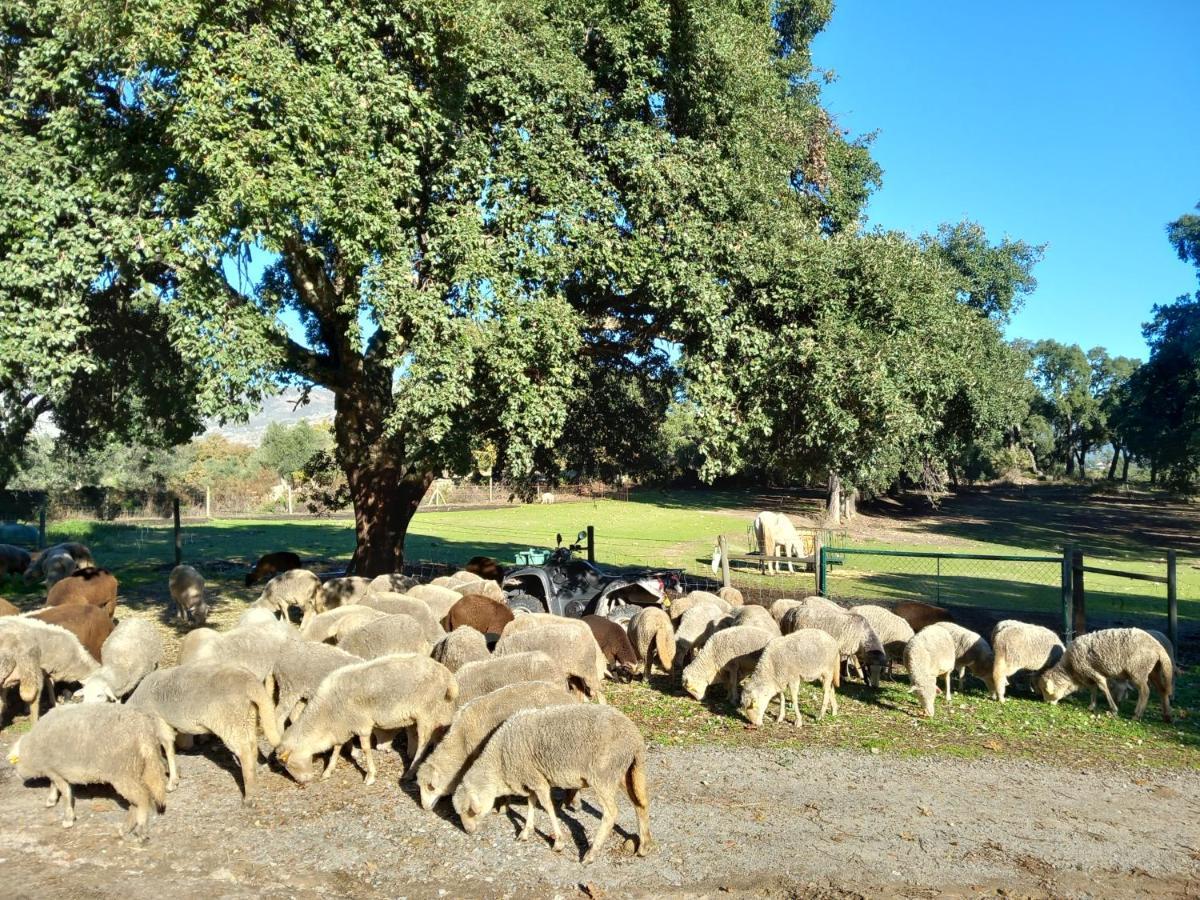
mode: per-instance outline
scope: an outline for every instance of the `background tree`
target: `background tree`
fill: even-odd
[[[1024,241],[1005,238],[993,244],[982,227],[975,222],[963,221],[958,224],[941,224],[936,235],[923,235],[921,241],[929,253],[946,265],[952,274],[953,287],[964,304],[986,316],[1004,322],[1018,309],[1023,298],[1037,288],[1037,282],[1031,271],[1044,255],[1045,245],[1030,245]]]
[[[1182,261],[1191,263],[1200,269],[1200,215],[1188,213],[1167,225],[1168,239]],[[1196,209],[1200,210],[1199,204]]]

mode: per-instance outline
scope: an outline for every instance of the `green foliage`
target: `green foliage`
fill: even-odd
[[[1168,238],[1181,260],[1192,263],[1200,269],[1200,215],[1188,213],[1167,225]],[[1200,211],[1200,204],[1196,207]]]
[[[923,235],[922,244],[954,273],[954,286],[962,302],[986,316],[1005,322],[1019,307],[1021,299],[1035,289],[1037,284],[1031,269],[1043,258],[1045,245],[1031,245],[1023,241],[1005,238],[997,244],[991,244],[983,228],[975,222],[963,221],[958,224],[941,224],[936,235]]]
[[[260,464],[274,472],[285,481],[294,482],[296,476],[301,473],[318,452],[329,449],[329,435],[315,428],[304,420],[289,427],[277,422],[271,422],[264,433],[255,457]]]

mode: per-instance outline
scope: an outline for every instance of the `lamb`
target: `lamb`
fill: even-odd
[[[171,571],[168,581],[169,592],[176,605],[178,620],[204,626],[210,608],[205,598],[205,582],[203,576],[194,567],[186,565],[178,565]]]
[[[246,575],[244,584],[248,587],[260,581],[269,581],[278,575],[288,571],[300,569],[302,565],[299,555],[283,550],[262,555],[257,562],[251,572]]]
[[[497,657],[491,657],[481,661],[466,663],[454,673],[459,687],[458,703],[462,704],[509,684],[526,681],[545,681],[565,687],[568,679],[561,666],[545,652],[526,652]]]
[[[906,621],[915,633],[932,624],[952,621],[952,617],[949,611],[940,607],[918,601],[902,601],[897,603],[893,609],[893,613]]]
[[[778,624],[767,610],[759,606],[750,605],[735,608],[730,617],[730,627],[753,625],[769,632],[776,637],[781,636],[781,632]]]
[[[906,645],[903,656],[904,664],[909,673],[912,691],[916,692],[922,703],[925,715],[930,718],[934,716],[937,679],[945,675],[945,699],[948,708],[951,702],[951,685],[950,676],[956,666],[957,657],[956,644],[950,633],[941,627],[930,626],[917,633]]]
[[[339,636],[338,646],[347,652],[363,659],[372,659],[395,654],[404,654],[428,656],[432,647],[424,637],[424,631],[420,623],[407,614],[383,615]]]
[[[889,662],[902,660],[906,644],[915,634],[907,621],[881,606],[868,604],[851,607],[848,611],[863,616],[871,626],[882,643]]]
[[[505,636],[498,641],[493,652],[494,656],[501,657],[516,653],[535,651],[545,652],[559,663],[572,685],[588,697],[602,704],[606,702],[603,693],[603,679],[606,666],[603,654],[587,626],[583,625],[583,632],[577,627],[555,625],[538,628]]]
[[[787,692],[791,695],[796,727],[801,725],[798,697],[800,682],[822,682],[822,704],[816,718],[821,719],[830,707],[835,717],[839,712],[834,688],[840,685],[840,652],[837,641],[827,633],[819,629],[805,628],[785,636],[771,640],[764,649],[754,670],[742,688],[741,712],[753,726],[760,727],[773,699],[777,694],[780,702],[778,722],[785,722],[787,710]]]
[[[693,591],[682,598],[671,601],[667,608],[673,624],[677,627],[679,622],[688,610],[698,605],[705,604],[713,605],[719,608],[723,614],[731,611],[731,605],[715,594],[703,591]]]
[[[315,615],[324,611],[324,599],[320,580],[317,575],[307,570],[296,568],[285,571],[271,579],[256,602],[257,606],[270,610],[283,619],[288,619],[288,611],[291,606],[297,606],[302,612],[301,628]]]
[[[696,657],[683,671],[682,683],[685,690],[695,699],[702,700],[710,684],[723,673],[727,679],[727,696],[730,703],[738,705],[740,681],[752,672],[763,649],[779,634],[751,625],[742,625],[724,629],[713,635]]]
[[[777,623],[780,623],[785,613],[789,610],[803,605],[802,601],[790,598],[781,598],[772,602],[769,608],[770,613]]]
[[[313,696],[323,679],[335,670],[361,662],[363,660],[341,648],[319,643],[295,641],[286,644],[276,658],[272,672],[278,695],[275,711],[277,730],[282,732],[287,723],[297,719],[305,703]]]
[[[698,651],[714,632],[724,626],[726,613],[718,607],[708,603],[691,607],[677,623],[675,631],[675,655],[673,661],[676,669],[681,669],[689,662],[692,653]]]
[[[622,681],[630,681],[638,667],[638,659],[624,627],[602,616],[588,615],[581,620],[588,625],[607,662],[610,674]]]
[[[73,633],[60,626],[22,616],[0,619],[0,637],[10,649],[15,644],[23,648],[17,655],[21,669],[15,674],[27,671],[32,658],[50,680],[50,696],[53,701],[53,685],[58,682],[82,682],[101,666],[84,647]],[[21,698],[29,703],[31,721],[36,723],[39,717],[42,680],[39,676],[36,690],[32,690],[22,681]],[[97,609],[90,614],[108,619]],[[11,673],[4,681],[11,682]]]
[[[577,789],[590,786],[596,793],[603,817],[582,862],[590,863],[597,857],[616,820],[616,793],[623,786],[638,814],[638,856],[646,855],[650,845],[649,802],[645,776],[645,744],[635,725],[624,714],[610,707],[586,705],[550,707],[514,713],[494,734],[472,766],[467,770],[453,796],[453,804],[467,834],[476,832],[481,818],[491,811],[497,796],[520,795],[529,800],[522,841],[533,833],[534,800],[551,819],[555,851],[563,850],[564,842],[551,797],[551,788]]]
[[[373,608],[360,605],[353,605],[326,611],[315,616],[298,632],[303,641],[324,642],[335,641],[340,633],[350,630],[387,614]]]
[[[441,639],[445,633],[440,624],[438,618],[427,603],[410,595],[402,595],[386,593],[366,595],[358,605],[374,609],[390,615],[401,614],[408,615],[420,623],[426,638],[431,645]]]
[[[370,593],[403,593],[420,583],[413,577],[397,573],[376,576],[370,583]]]
[[[58,580],[48,589],[46,606],[51,607],[66,605],[92,605],[101,609],[112,619],[117,603],[118,581],[108,570],[92,567],[75,569],[69,575]]]
[[[3,542],[0,546],[0,579],[10,575],[23,575],[29,567],[32,561],[32,554],[23,548]]]
[[[463,596],[462,592],[456,591],[430,584],[431,585],[418,585],[409,589],[403,596],[425,602],[433,612],[435,619],[439,621],[445,617],[451,607]]]
[[[260,682],[264,682],[270,677],[277,657],[293,638],[281,628],[243,626],[221,633],[205,628],[191,631],[181,643],[178,660],[179,666],[205,662],[221,662],[239,665],[251,671]]]
[[[432,658],[443,664],[452,672],[456,672],[468,663],[491,658],[484,635],[474,628],[464,625],[453,630],[436,644],[431,653]]]
[[[155,671],[144,678],[127,701],[126,706],[158,716],[173,732],[188,735],[212,734],[218,737],[238,761],[242,773],[244,805],[252,805],[255,793],[259,726],[272,748],[280,743],[272,701],[260,678],[243,666],[227,662],[185,664]],[[179,780],[172,743],[167,750],[169,777],[167,790],[174,790]]]
[[[675,647],[675,635],[670,618],[665,611],[657,607],[646,607],[637,612],[627,625],[628,635],[639,659],[645,662],[644,675],[646,682],[650,680],[653,660],[656,658],[661,669],[670,674],[673,670]]]
[[[471,593],[464,596],[453,605],[442,622],[443,629],[451,632],[461,626],[468,626],[483,634],[501,634],[514,617],[513,612],[505,605],[482,595]]]
[[[742,593],[739,589],[729,586],[724,586],[717,591],[717,596],[733,607],[743,606],[745,601]]]
[[[125,618],[104,642],[101,651],[101,667],[83,681],[81,690],[76,695],[84,702],[118,702],[133,691],[141,680],[160,665],[163,653],[162,639],[154,625],[143,619]]]
[[[446,734],[417,770],[417,780],[423,809],[432,810],[438,799],[454,791],[466,769],[471,766],[492,734],[512,715],[521,710],[579,703],[577,697],[560,686],[546,682],[521,682],[505,686],[473,700],[458,709]]]
[[[804,628],[818,628],[825,631],[837,640],[843,658],[854,662],[861,673],[865,670],[865,679],[870,686],[878,688],[881,669],[886,662],[886,656],[879,638],[864,617],[839,609],[828,608],[819,603],[805,603],[786,612],[781,621],[781,632],[786,635]],[[806,598],[812,600],[822,598]]]
[[[1063,655],[1064,649],[1062,642],[1054,632],[1047,628],[1014,620],[1002,620],[992,631],[993,665],[992,674],[994,695],[1001,703],[1005,702],[1005,690],[1010,676],[1018,671],[1030,670],[1038,674],[1056,664]]]
[[[992,648],[984,638],[975,632],[952,622],[940,622],[935,625],[945,630],[955,642],[956,652],[956,667],[958,671],[960,692],[967,671],[984,682],[989,692],[994,691],[993,678],[993,664],[994,660]]]
[[[370,741],[375,728],[389,731],[407,727],[410,763],[402,778],[411,778],[430,741],[451,721],[459,692],[455,677],[442,665],[426,657],[392,655],[339,668],[324,679],[297,720],[286,731],[275,755],[297,782],[306,783],[314,777],[313,756],[327,750],[333,750],[322,778],[331,776],[342,746],[353,737],[358,737],[366,766],[365,784],[374,784],[376,772]]]
[[[363,597],[372,592],[373,580],[360,576],[348,576],[330,579],[322,584],[322,600],[324,609],[332,609],[341,606],[360,602]]]
[[[1160,695],[1163,718],[1169,724],[1172,720],[1170,700],[1175,670],[1166,648],[1154,637],[1140,628],[1112,628],[1080,635],[1067,646],[1061,659],[1038,678],[1037,685],[1044,699],[1054,704],[1080,687],[1097,687],[1104,695],[1113,714],[1119,714],[1119,707],[1110,690],[1109,679],[1131,682],[1139,691],[1133,719],[1141,719],[1149,699],[1151,682]],[[1095,707],[1094,693],[1089,710]]]
[[[99,661],[102,653],[102,646],[112,632],[114,626],[111,618],[101,609],[90,606],[68,605],[63,606],[43,608],[24,614],[21,618],[59,626],[74,635],[94,660]]]
[[[8,758],[23,778],[48,778],[52,782],[46,806],[54,806],[62,795],[64,806],[63,827],[72,827],[75,821],[73,784],[108,784],[130,805],[122,837],[147,841],[151,806],[165,809],[167,779],[161,753],[162,737],[158,724],[151,716],[123,706],[106,704],[63,707],[51,711],[14,745]]]

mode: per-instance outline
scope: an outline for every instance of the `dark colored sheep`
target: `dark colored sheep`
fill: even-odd
[[[9,544],[0,544],[0,578],[10,574],[24,574],[32,560],[32,554],[23,548]]]
[[[111,618],[100,607],[88,605],[60,605],[39,610],[29,616],[43,622],[60,626],[73,633],[88,652],[99,662],[101,661],[101,647],[114,628]]]
[[[295,553],[288,551],[277,551],[265,555],[260,558],[251,572],[246,575],[245,582],[246,586],[251,586],[260,581],[268,581],[280,573],[301,568],[302,564],[299,556]]]
[[[589,626],[596,641],[603,652],[611,673],[626,681],[632,678],[638,667],[638,657],[629,639],[626,629],[617,623],[599,615],[588,615],[583,617],[583,621]]]
[[[504,576],[504,570],[493,557],[477,556],[470,559],[464,567],[465,571],[473,573],[485,580],[490,580],[502,585]]]
[[[47,594],[46,607],[54,607],[68,605],[89,605],[102,609],[110,619],[114,616],[117,601],[118,581],[108,570],[89,566],[75,571],[52,586]]]
[[[477,594],[469,594],[453,604],[441,625],[449,633],[459,626],[466,625],[486,634],[501,634],[504,628],[514,617],[512,611],[505,605],[485,596]]]
[[[926,626],[939,622],[952,622],[953,618],[949,611],[940,607],[918,601],[901,601],[893,608],[892,612],[907,622],[914,632],[918,632]]]

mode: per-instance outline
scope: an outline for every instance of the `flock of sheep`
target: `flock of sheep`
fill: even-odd
[[[260,597],[230,630],[205,628],[208,606],[202,574],[187,565],[172,570],[168,584],[178,617],[190,625],[175,666],[163,667],[163,642],[152,623],[126,616],[113,627],[118,582],[80,544],[62,544],[28,561],[25,578],[49,583],[45,609],[0,617],[0,691],[16,686],[35,723],[9,755],[23,777],[50,779],[49,807],[64,799],[64,826],[74,822],[72,784],[108,783],[130,803],[126,835],[144,841],[151,812],[179,782],[175,748],[199,735],[215,735],[240,763],[244,803],[254,800],[260,736],[271,746],[275,760],[298,783],[331,776],[347,743],[357,742],[366,785],[377,778],[373,752],[405,733],[406,780],[414,780],[426,811],[448,796],[465,830],[472,834],[501,797],[524,797],[528,803],[521,839],[531,837],[537,807],[548,817],[555,851],[565,846],[550,790],[563,788],[569,805],[584,786],[594,791],[603,816],[583,861],[595,859],[615,823],[619,793],[626,793],[637,815],[639,856],[650,847],[645,743],[633,722],[604,701],[604,679],[649,676],[655,663],[698,700],[718,681],[747,720],[757,728],[777,697],[781,723],[790,705],[800,726],[799,685],[819,681],[823,692],[817,717],[838,712],[836,691],[851,673],[877,688],[883,668],[902,662],[926,715],[933,716],[939,679],[949,702],[952,672],[980,678],[1001,703],[1012,675],[1030,671],[1043,697],[1053,703],[1081,687],[1102,692],[1114,713],[1129,685],[1139,692],[1135,717],[1141,717],[1153,685],[1169,722],[1174,670],[1171,649],[1162,634],[1115,628],[1081,636],[1067,647],[1047,628],[1010,620],[997,625],[989,639],[946,620],[940,609],[919,603],[843,608],[822,597],[777,600],[768,608],[744,603],[737,589],[691,593],[639,611],[625,622],[590,615],[579,620],[509,609],[495,562],[476,557],[463,570],[425,585],[403,575],[320,579],[290,553],[268,554],[246,578],[247,585],[267,581]],[[38,715],[45,685],[79,685],[73,702]],[[301,612],[298,628],[288,617],[293,607]]]

